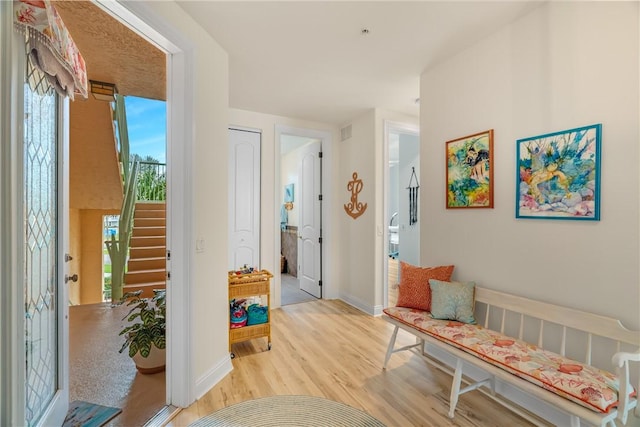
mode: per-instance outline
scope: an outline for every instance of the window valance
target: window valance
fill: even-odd
[[[57,11],[49,0],[14,0],[14,26],[16,30],[25,35],[28,56],[32,65],[43,73],[44,77],[53,88],[61,95],[74,99],[74,93],[78,93],[87,99],[87,78],[85,62],[72,38]]]

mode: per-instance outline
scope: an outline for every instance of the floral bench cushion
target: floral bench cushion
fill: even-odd
[[[507,336],[481,326],[454,321],[433,319],[428,312],[420,310],[401,307],[390,307],[383,310],[387,315],[422,332],[458,348],[530,382],[597,412],[605,413],[618,404],[618,396],[619,386],[618,381],[613,374],[567,358],[525,342]]]

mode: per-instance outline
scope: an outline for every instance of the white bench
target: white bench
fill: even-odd
[[[558,408],[570,416],[571,426],[579,427],[581,419],[591,424],[616,426],[616,419],[626,425],[629,414],[637,405],[637,399],[630,381],[630,362],[640,362],[640,332],[627,330],[615,319],[529,299],[484,288],[476,287],[475,296],[476,319],[483,328],[518,340],[536,344],[537,348],[580,362],[589,369],[593,366],[615,374],[620,384],[618,405],[604,410],[590,409],[548,389],[510,372],[503,366],[497,366],[468,350],[433,334],[419,325],[426,326],[420,320],[412,321],[408,317],[430,319],[429,313],[418,310],[390,308],[385,310],[384,319],[395,326],[388,348],[383,370],[393,353],[418,348],[429,363],[451,374],[451,368],[429,355],[429,346],[444,350],[456,359],[451,389],[449,417],[453,418],[458,398],[461,394],[484,387],[481,391],[512,410],[526,417],[526,413],[503,396],[497,395],[495,385],[496,379],[514,386]],[[465,362],[483,370],[488,376],[461,389],[463,366]],[[395,342],[399,328],[417,336],[417,344],[395,349]],[[406,318],[401,317],[400,310],[405,310]],[[613,366],[597,366],[609,363],[613,361]],[[596,363],[606,358],[607,363]],[[428,322],[448,322],[429,320]],[[636,389],[640,391],[640,383]]]

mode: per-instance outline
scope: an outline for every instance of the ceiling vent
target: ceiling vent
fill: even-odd
[[[341,129],[341,141],[344,141],[351,138],[352,136],[352,125],[350,124],[342,128]]]

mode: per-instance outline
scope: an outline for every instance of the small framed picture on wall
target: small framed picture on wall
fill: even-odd
[[[493,129],[445,142],[446,143],[446,209],[471,208],[493,208]]]

